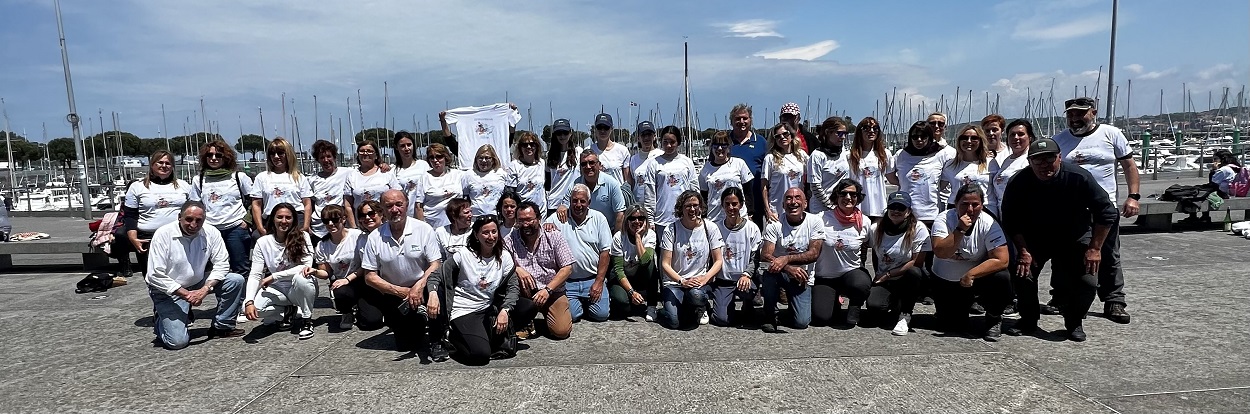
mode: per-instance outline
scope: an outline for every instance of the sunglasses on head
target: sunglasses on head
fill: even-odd
[[[494,214],[489,214],[487,215],[480,216],[474,219],[475,224],[479,223],[488,222],[498,222],[498,216]]]

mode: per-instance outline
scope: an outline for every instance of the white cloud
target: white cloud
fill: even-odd
[[[1201,70],[1196,73],[1198,77],[1203,80],[1208,80],[1233,70],[1233,64],[1221,63],[1223,64],[1218,64],[1206,69]]]
[[[785,37],[775,31],[777,22],[772,20],[753,19],[738,22],[721,24],[717,26],[724,27],[729,34],[729,37],[751,38],[768,37],[775,37],[780,38]]]
[[[1162,78],[1177,73],[1178,70],[1176,68],[1172,68],[1162,71],[1153,71],[1141,74],[1136,77],[1136,79],[1145,80],[1149,80]]]
[[[1135,64],[1130,64],[1125,66],[1124,68],[1135,75],[1140,74],[1144,72],[1144,68],[1142,65],[1134,63]]]
[[[1080,19],[1049,23],[1041,22],[1037,19],[1023,19],[1010,36],[1015,39],[1037,41],[1063,41],[1082,37],[1092,34],[1110,30],[1110,17],[1104,14],[1100,14]]]
[[[753,55],[767,59],[800,60],[812,61],[826,55],[841,46],[835,40],[825,40],[814,44],[785,49],[772,51],[760,52]]]

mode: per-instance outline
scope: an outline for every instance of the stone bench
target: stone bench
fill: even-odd
[[[12,267],[12,255],[35,255],[80,253],[82,256],[84,269],[91,270],[107,268],[110,264],[110,257],[100,249],[89,246],[85,238],[53,238],[48,239],[14,242],[0,243],[0,269]]]
[[[1172,215],[1176,213],[1184,213],[1179,208],[1179,203],[1174,201],[1160,201],[1156,199],[1144,199],[1139,202],[1140,210],[1136,225],[1149,229],[1168,232],[1172,231],[1173,221]],[[1219,210],[1241,210],[1250,215],[1250,198],[1246,197],[1225,199]],[[1206,201],[1196,203],[1199,208],[1198,212],[1211,211]],[[1222,219],[1222,217],[1213,217],[1213,219]]]

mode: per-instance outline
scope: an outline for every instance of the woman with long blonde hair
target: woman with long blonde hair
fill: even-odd
[[[461,175],[461,182],[463,189],[463,193],[472,203],[472,213],[475,217],[494,213],[493,209],[507,186],[508,176],[494,147],[489,144],[480,146],[474,157],[473,169]]]
[[[975,183],[984,195],[990,193],[992,185],[990,170],[988,142],[985,134],[979,126],[973,125],[966,125],[960,129],[956,135],[955,154],[943,167],[942,178],[954,188],[958,188]],[[995,211],[997,207],[987,204],[987,208],[991,211]],[[947,202],[948,207],[954,206],[954,201],[952,200]]]
[[[153,153],[149,162],[149,171],[144,179],[135,181],[128,186],[122,207],[124,224],[127,236],[142,268],[146,266],[149,241],[156,230],[162,226],[176,221],[181,207],[189,199],[190,185],[174,175],[174,156],[167,151],[159,150]]]
[[[295,224],[305,231],[309,231],[311,226],[311,214],[306,214],[312,210],[312,190],[308,178],[301,175],[292,146],[286,139],[279,137],[273,140],[266,149],[266,158],[267,170],[256,175],[254,184],[249,195],[253,200],[252,205],[253,217],[259,218],[267,225],[256,228],[263,237],[272,231],[270,216],[277,205],[281,203],[288,203],[294,208]]]
[[[794,133],[786,124],[779,123],[773,129],[773,135],[769,142],[769,152],[766,156],[762,171],[761,194],[767,201],[764,210],[765,218],[770,221],[777,221],[784,210],[782,206],[785,192],[790,188],[806,189],[806,164],[807,154],[795,138]]]

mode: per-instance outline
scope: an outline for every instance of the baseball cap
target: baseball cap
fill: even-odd
[[[605,113],[601,113],[596,116],[594,124],[597,127],[602,125],[603,126],[614,127],[613,120],[610,114]]]
[[[557,119],[554,123],[552,127],[552,132],[571,132],[572,129],[568,120],[566,119]]]
[[[1088,110],[1095,107],[1096,102],[1093,98],[1085,97],[1078,97],[1080,98],[1075,98],[1065,101],[1065,111],[1070,110]]]
[[[1028,155],[1029,158],[1033,158],[1034,156],[1048,154],[1060,154],[1060,148],[1055,141],[1049,138],[1044,138],[1034,142],[1029,146]]]
[[[897,191],[889,195],[887,199],[887,207],[893,205],[901,205],[905,207],[910,209],[912,206],[912,202],[911,198],[909,194],[905,192]]]
[[[653,125],[650,121],[643,121],[638,123],[635,131],[636,134],[641,134],[648,131],[653,133],[657,131],[656,130]]]
[[[800,115],[800,108],[797,103],[792,102],[788,102],[782,106],[781,111],[781,115],[793,115],[797,116]]]

